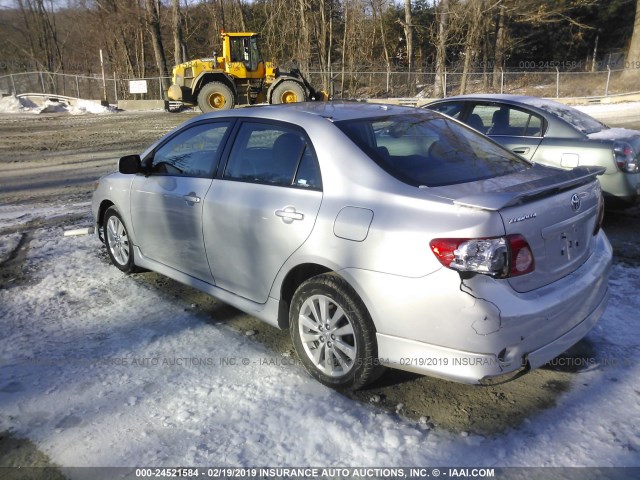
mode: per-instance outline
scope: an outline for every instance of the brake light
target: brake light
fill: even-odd
[[[430,242],[431,250],[444,267],[464,272],[471,272],[489,275],[496,278],[504,278],[522,275],[534,271],[534,258],[530,247],[522,235],[509,235],[505,237],[473,239],[450,238],[446,239],[435,239]]]
[[[638,161],[631,145],[625,142],[614,141],[613,153],[616,164],[620,170],[626,173],[638,173]]]

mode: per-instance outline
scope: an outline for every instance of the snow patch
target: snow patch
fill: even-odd
[[[38,105],[26,98],[12,95],[0,99],[0,113],[32,113],[36,114],[45,113],[68,113],[74,115],[115,113],[117,109],[111,106],[104,106],[97,102],[88,100],[79,99],[75,101],[75,105],[71,105],[63,102],[58,102],[47,99],[43,105]]]
[[[640,136],[640,131],[623,128],[608,128],[594,133],[588,134],[589,139],[596,140],[610,140],[627,139],[633,137]]]
[[[0,113],[19,113],[32,112],[38,108],[36,104],[29,100],[24,98],[19,98],[14,95],[4,97],[0,98]]]

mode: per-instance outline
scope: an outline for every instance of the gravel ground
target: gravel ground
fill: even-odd
[[[23,115],[0,115],[0,212],[29,210],[35,212],[18,228],[6,228],[0,219],[0,234],[3,246],[0,250],[0,288],[15,287],[30,281],[28,271],[23,270],[24,260],[34,231],[55,224],[64,226],[91,225],[91,212],[70,208],[69,214],[48,218],[38,214],[38,210],[50,205],[75,205],[89,202],[95,179],[115,168],[117,158],[125,154],[142,151],[147,145],[175,126],[193,117],[193,113],[146,112],[75,116],[63,114]],[[483,387],[466,385],[390,370],[375,384],[351,395],[354,401],[373,403],[384,409],[452,431],[495,435],[519,425],[536,412],[554,405],[558,396],[569,389],[579,372],[547,366],[509,383]],[[267,346],[277,354],[293,352],[288,335],[210,297],[155,273],[135,274],[135,281],[146,283],[167,295],[186,299],[199,310],[210,315],[212,328],[221,319],[239,331],[255,330],[254,340]],[[640,250],[636,239],[640,238],[640,209],[607,212],[605,228],[614,246],[616,261],[640,266]],[[6,433],[0,435],[0,466],[30,465],[48,466],[48,460],[29,442],[12,438]],[[640,129],[640,116],[606,119],[609,125]],[[585,339],[565,355],[576,357],[593,357],[591,345]]]

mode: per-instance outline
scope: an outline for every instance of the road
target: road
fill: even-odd
[[[36,213],[51,205],[75,205],[89,202],[94,180],[114,169],[118,158],[124,154],[140,152],[150,143],[175,126],[193,117],[193,113],[145,112],[74,116],[64,114],[22,115],[0,115],[0,235],[16,234],[16,228],[8,229],[2,224],[1,213],[12,210],[29,209],[34,217],[20,228],[23,238],[1,263],[0,288],[29,282],[29,272],[23,270],[23,263],[29,248],[30,232],[55,225],[76,224],[81,221],[91,224],[90,212],[74,210],[66,216],[52,218]],[[433,428],[444,428],[451,431],[495,434],[521,424],[536,412],[553,406],[561,394],[569,389],[579,372],[548,366],[510,383],[487,387],[471,386],[390,370],[374,385],[350,395],[354,401],[376,404],[381,408],[422,422]],[[253,331],[252,341],[259,342],[273,351],[275,355],[294,355],[288,333],[271,327],[208,296],[154,273],[144,273],[133,276],[134,281],[148,285],[211,318],[211,329],[219,320],[242,332]],[[616,261],[640,266],[640,254],[635,239],[640,238],[640,226],[638,208],[620,212],[608,211],[605,226],[616,251]],[[603,120],[613,126],[640,129],[640,113],[628,113],[625,117],[609,116]],[[589,341],[582,341],[568,355],[580,358],[589,358],[595,355]],[[132,280],[123,276],[123,283]]]

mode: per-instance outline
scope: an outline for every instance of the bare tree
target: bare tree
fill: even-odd
[[[505,4],[500,4],[496,21],[496,29],[495,44],[493,64],[493,88],[498,89],[501,84],[501,73],[505,58],[507,39],[507,10]]]
[[[182,26],[182,16],[180,6],[180,0],[173,0],[173,27],[174,49],[174,60],[176,65],[185,62],[187,57]]]
[[[373,31],[372,42],[375,42],[376,37],[376,16],[378,20],[378,27],[380,30],[380,37],[382,44],[387,76],[387,86],[389,85],[389,81],[391,69],[391,64],[389,50],[387,45],[385,23],[383,17],[383,6],[384,0],[370,0],[370,2],[374,18],[374,29]],[[385,91],[388,96],[389,92],[386,87]]]
[[[446,66],[446,51],[448,34],[449,18],[449,0],[441,0],[437,10],[437,15],[438,31],[436,45],[436,67],[434,83],[434,94],[438,96],[446,96],[446,85],[444,81],[444,77]]]
[[[404,9],[405,19],[403,25],[407,49],[407,61],[408,75],[407,82],[410,90],[408,94],[413,95],[411,83],[412,85],[411,75],[414,69],[413,66],[414,59],[413,42],[413,25],[411,5],[411,0],[404,0]]]
[[[28,45],[28,54],[36,63],[42,65],[42,68],[51,71],[64,70],[63,56],[56,26],[55,19],[55,11],[52,4],[49,12],[47,9],[44,0],[18,0],[17,4],[22,16],[24,23],[24,31]]]
[[[469,72],[473,63],[477,59],[480,49],[480,42],[482,38],[483,24],[483,19],[486,18],[486,4],[485,0],[477,0],[468,4],[466,11],[466,22],[468,26],[465,40],[464,53],[464,64],[461,79],[460,94],[464,94],[466,90]]]
[[[633,32],[626,56],[626,63],[632,68],[627,68],[623,73],[623,79],[637,78],[640,77],[640,0],[636,0],[636,8]]]
[[[156,0],[145,0],[148,27],[151,35],[152,44],[156,61],[157,68],[160,76],[167,76],[167,66],[166,59],[162,42],[159,6]]]

